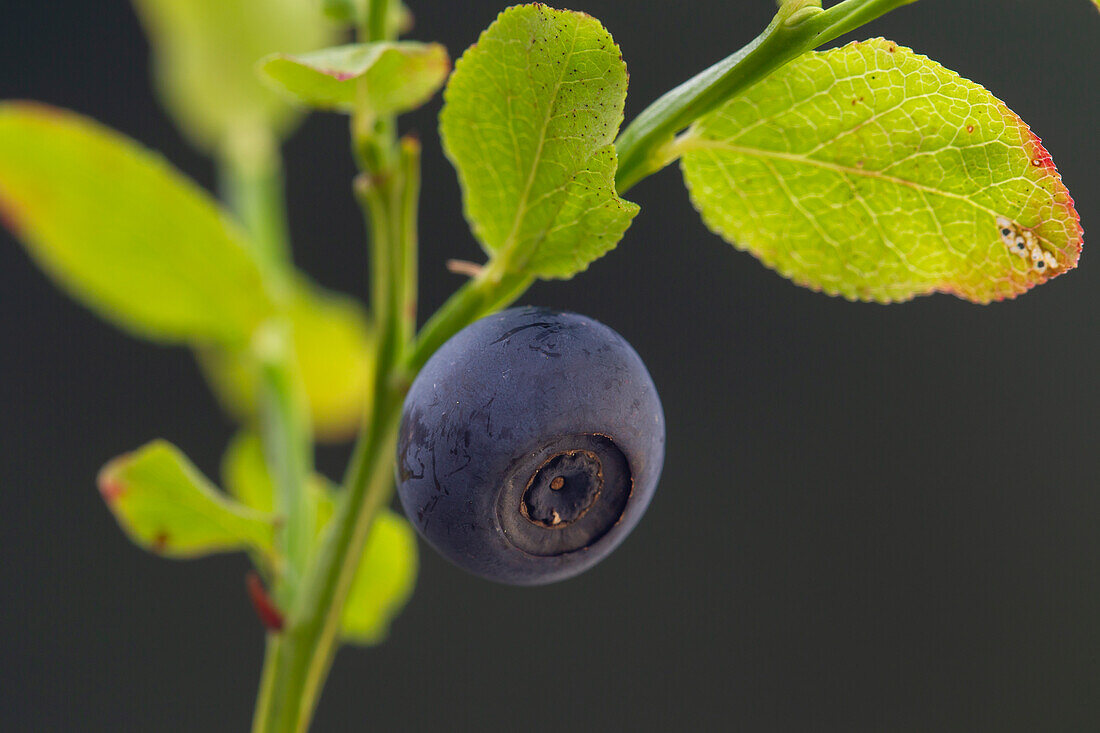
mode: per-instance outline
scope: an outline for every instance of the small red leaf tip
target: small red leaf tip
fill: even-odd
[[[280,632],[284,626],[284,618],[268,594],[258,574],[254,571],[250,571],[246,576],[246,589],[258,617],[265,628],[273,632]]]
[[[1054,208],[1063,212],[1064,219],[1072,228],[1070,245],[1076,255],[1060,274],[1076,266],[1082,249],[1084,232],[1080,222],[1080,215],[1075,206],[1075,202],[1064,183],[1051,155],[1044,146],[1041,139],[1033,132],[1027,124],[1019,120],[1025,140],[1025,148],[1033,166],[1040,169],[1056,181],[1052,192],[1052,203]]]
[[[126,487],[117,477],[116,465],[123,459],[121,457],[111,461],[101,469],[97,477],[97,486],[100,493],[103,498],[109,505],[118,499],[125,493]]]

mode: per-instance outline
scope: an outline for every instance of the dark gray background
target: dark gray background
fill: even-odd
[[[586,312],[622,332],[646,360],[664,399],[669,431],[666,471],[649,513],[620,551],[579,579],[541,589],[512,589],[468,577],[425,549],[419,588],[384,647],[341,652],[319,711],[316,730],[478,730],[1073,731],[1100,730],[1100,492],[1096,492],[1100,268],[1086,249],[1081,268],[1014,302],[979,307],[942,295],[890,307],[850,303],[798,289],[704,230],[672,169],[629,192],[643,210],[619,248],[570,283],[538,285],[523,301]],[[263,637],[242,590],[243,557],[172,563],[144,554],[126,542],[94,490],[94,475],[103,461],[159,435],[176,442],[212,476],[232,427],[216,408],[186,351],[134,342],[58,294],[7,234],[0,236],[0,727],[6,730],[242,731],[248,727]],[[1100,231],[1098,157],[1100,13],[1086,0],[923,0],[859,32],[891,37],[986,85],[1030,123],[1053,153],[1088,231]],[[6,3],[0,28],[0,97],[33,97],[90,114],[165,153],[198,181],[212,183],[211,165],[186,147],[150,94],[146,44],[126,2]],[[773,12],[772,0],[649,2],[589,0],[574,5],[601,18],[619,41],[631,72],[628,120],[664,90],[751,39]],[[359,218],[347,190],[351,174],[343,119],[316,115],[287,146],[297,262],[327,286],[362,294],[366,281]],[[434,126],[439,101],[404,121],[424,139],[423,306],[430,313],[460,281],[442,268],[446,257],[480,257],[462,219],[455,176],[440,153]],[[457,56],[494,17],[498,2],[416,2],[417,38],[443,41]],[[337,475],[344,449],[325,449],[322,464]]]

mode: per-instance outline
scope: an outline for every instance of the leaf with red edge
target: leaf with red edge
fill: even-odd
[[[212,553],[251,549],[269,557],[273,552],[274,520],[271,515],[250,509],[218,491],[179,450],[167,442],[159,440],[109,462],[99,473],[98,486],[104,500],[129,538],[141,547],[161,555],[179,558],[190,558]]]
[[[450,70],[450,61],[446,49],[439,44],[427,44],[409,41],[345,45],[297,55],[273,54],[260,61],[259,70],[268,83],[301,104],[319,109],[368,112],[377,115],[400,113],[414,109],[427,101],[442,85]]]
[[[946,292],[979,303],[1012,297],[1076,266],[1083,241],[1078,215],[1048,152],[1023,121],[984,88],[893,42],[876,38],[819,53],[806,54],[705,117],[677,142],[691,198],[710,228],[800,285],[853,299],[891,302],[933,292]]]

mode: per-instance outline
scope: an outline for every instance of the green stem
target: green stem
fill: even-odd
[[[393,39],[394,33],[390,26],[389,21],[391,10],[391,0],[367,0],[367,6],[363,25],[361,29],[362,40],[369,42],[374,42]]]
[[[276,662],[279,657],[279,648],[281,644],[281,637],[277,634],[268,633],[266,641],[264,664],[262,670],[259,690],[253,716],[252,731],[258,733],[268,730],[270,713],[273,709],[273,695],[276,677]]]
[[[279,556],[286,561],[278,570],[274,596],[280,605],[289,602],[307,562],[312,538],[312,509],[304,490],[313,466],[312,439],[307,400],[296,369],[290,322],[278,315],[258,330],[252,346],[259,363],[260,430],[266,461],[275,485],[275,509],[282,522],[278,536]],[[244,227],[275,302],[285,306],[290,298],[292,274],[281,157],[277,140],[268,130],[248,129],[229,136],[221,147],[218,162],[224,199]]]
[[[276,317],[259,329],[252,346],[259,362],[260,400],[259,426],[266,462],[274,483],[276,512],[284,521],[278,534],[279,554],[285,561],[275,574],[274,596],[278,607],[285,608],[292,604],[309,562],[313,530],[312,506],[305,491],[313,467],[312,438],[306,395],[299,379],[293,351],[291,326],[284,317]],[[293,272],[290,254],[281,158],[276,139],[265,131],[256,131],[231,137],[223,147],[218,161],[223,196],[249,235],[249,240],[276,303],[285,306],[291,296]],[[269,634],[254,722],[254,731],[267,730],[278,701],[278,665],[284,640],[277,634]]]
[[[322,9],[326,16],[335,21],[341,22],[345,22],[353,20],[355,16],[355,7],[352,0],[322,0]]]
[[[393,329],[389,317],[397,290],[393,275],[395,268],[396,248],[392,241],[395,220],[399,216],[392,206],[394,179],[360,173],[354,181],[354,191],[364,215],[364,219],[369,231],[370,247],[370,286],[371,306],[379,331],[379,341],[385,341],[388,331]]]
[[[299,581],[306,568],[312,544],[314,523],[313,508],[306,491],[307,482],[313,470],[312,437],[307,400],[296,367],[291,340],[291,326],[286,320],[278,319],[264,325],[255,339],[254,347],[260,362],[260,430],[265,458],[275,489],[275,511],[282,521],[278,534],[280,554],[287,560],[279,573],[274,595],[278,604],[285,607],[293,598]]]
[[[347,596],[374,518],[393,494],[392,461],[404,388],[392,380],[395,365],[408,346],[415,328],[416,268],[416,222],[419,191],[419,146],[413,141],[396,142],[394,118],[373,116],[364,105],[351,120],[353,152],[361,170],[354,189],[363,210],[370,233],[372,307],[377,330],[377,345],[373,399],[350,464],[338,510],[327,527],[318,552],[305,573],[281,633],[269,643],[253,730],[257,733],[299,733],[307,729],[339,644],[339,624]],[[388,27],[389,1],[373,0],[368,3],[362,35],[367,42],[385,39],[393,33]]]
[[[253,729],[257,733],[298,733],[307,730],[324,682],[337,649],[339,626],[344,604],[372,523],[380,508],[388,502],[392,492],[392,458],[401,401],[400,393],[392,392],[372,409],[364,434],[367,438],[358,444],[345,485],[344,495],[336,514],[330,522],[318,553],[302,583],[283,630],[269,647],[262,687]]]
[[[285,190],[281,156],[277,139],[267,130],[249,130],[230,136],[222,147],[218,160],[220,187],[226,204],[237,216],[250,236],[249,240],[264,271],[265,279],[277,300],[286,297],[290,287],[292,271],[285,201]]]
[[[676,152],[671,143],[678,132],[802,54],[857,28],[892,10],[917,0],[846,0],[824,11],[820,6],[820,0],[786,0],[765,30],[748,45],[662,96],[641,113],[621,134],[616,143],[618,162],[616,182],[619,193],[623,193],[643,178],[656,172],[675,160]]]
[[[264,677],[273,679],[265,707],[258,706],[254,726],[256,733],[297,733],[306,730],[338,646],[339,624],[346,598],[373,520],[392,495],[392,459],[404,390],[390,379],[401,349],[402,309],[397,306],[404,291],[404,252],[416,243],[407,223],[415,220],[415,195],[404,191],[405,184],[418,182],[418,175],[393,170],[382,177],[360,174],[355,189],[370,225],[375,312],[379,331],[374,399],[355,448],[338,510],[326,529],[324,540],[302,583],[280,639],[269,650]]]
[[[399,157],[399,174],[402,184],[399,190],[400,195],[397,207],[399,213],[394,241],[396,259],[397,289],[395,303],[398,331],[397,337],[403,353],[407,351],[415,336],[418,298],[418,209],[420,190],[420,168],[421,150],[419,141],[412,137],[406,136],[400,140]]]
[[[484,316],[506,307],[515,301],[531,286],[535,279],[532,275],[502,272],[491,262],[475,277],[467,281],[459,290],[455,291],[439,310],[432,316],[422,329],[402,367],[403,377],[410,380],[421,369],[431,355],[451,337],[467,325]]]

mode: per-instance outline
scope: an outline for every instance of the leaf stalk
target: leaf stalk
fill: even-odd
[[[621,195],[642,179],[662,169],[676,159],[676,148],[671,145],[676,134],[797,57],[914,0],[846,0],[822,11],[818,2],[790,0],[783,3],[767,28],[749,44],[670,91],[651,104],[623,130],[616,143],[619,164],[616,176],[617,189]]]

